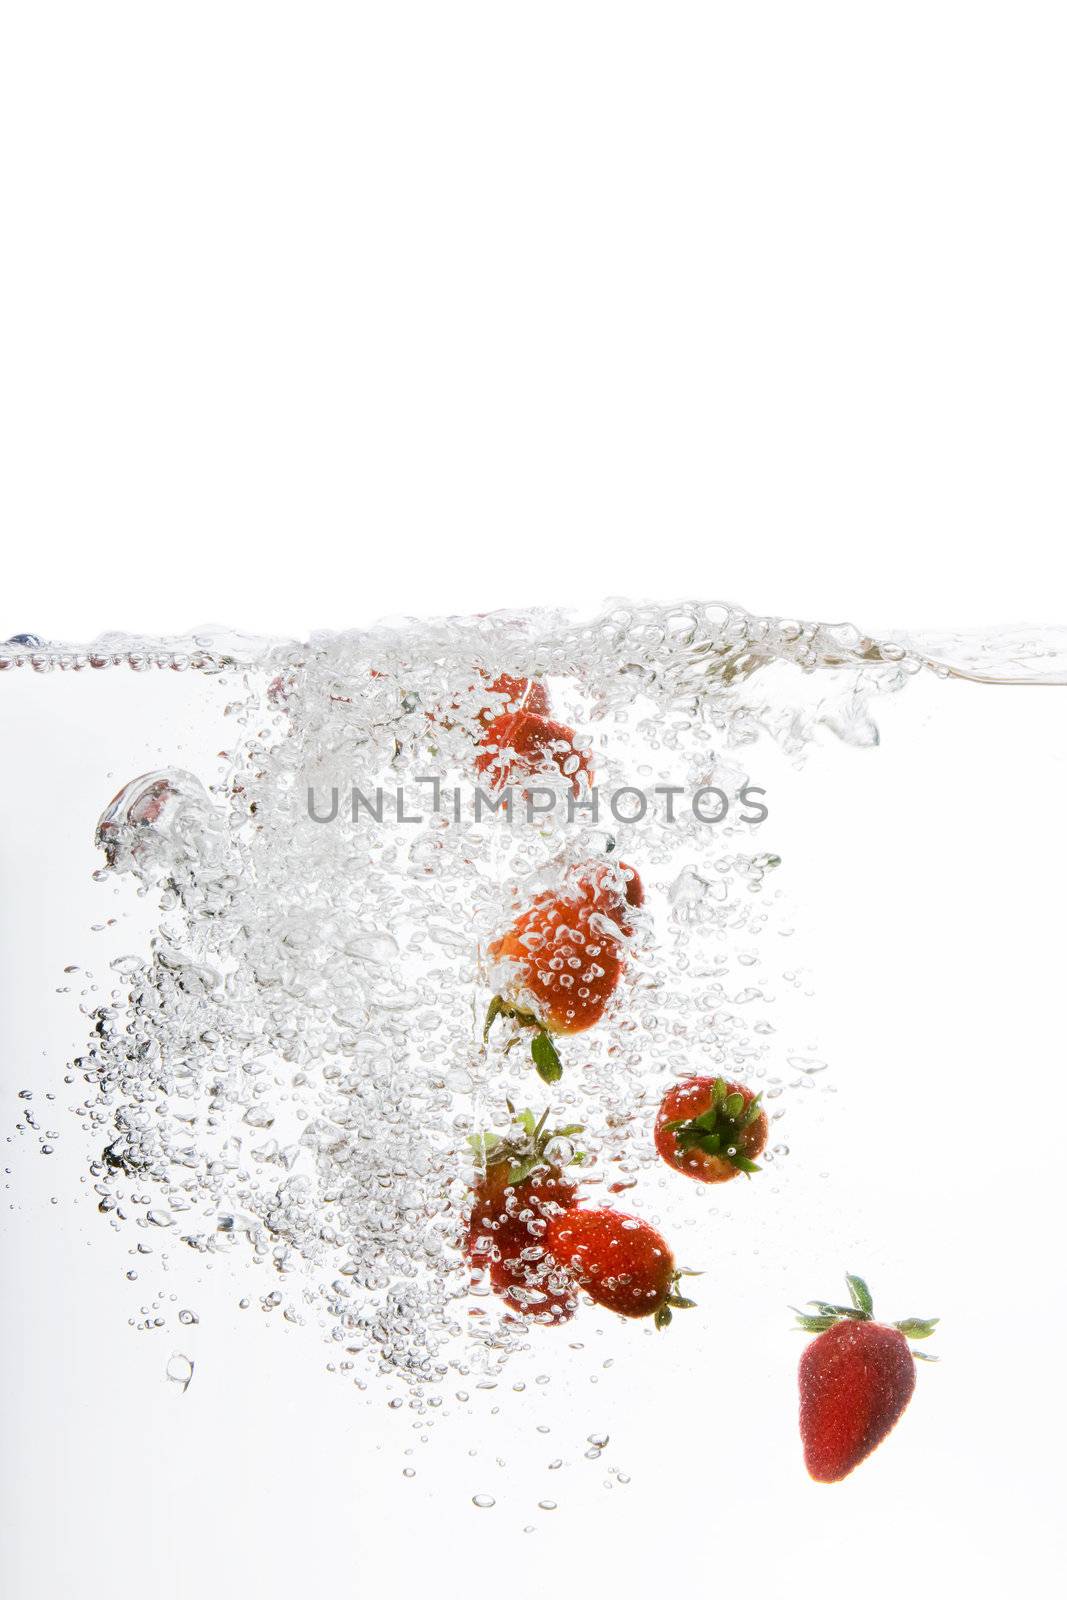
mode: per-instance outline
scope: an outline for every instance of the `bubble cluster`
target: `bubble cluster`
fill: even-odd
[[[106,874],[159,904],[150,945],[118,958],[75,1069],[96,1205],[112,1226],[145,1230],[202,1259],[238,1255],[262,1271],[261,1309],[321,1331],[344,1365],[411,1385],[420,1401],[447,1382],[493,1383],[511,1353],[565,1337],[547,1322],[600,1315],[574,1287],[546,1281],[533,1213],[524,1294],[502,1297],[490,1271],[471,1271],[468,1231],[483,1136],[512,1136],[523,1109],[559,1130],[548,1154],[597,1205],[612,1205],[658,1162],[650,1127],[666,1088],[695,1071],[752,1084],[778,1124],[791,1083],[824,1067],[795,1048],[785,1057],[768,1019],[774,980],[761,953],[772,920],[779,857],[761,841],[768,824],[742,807],[761,735],[793,757],[822,729],[859,745],[872,742],[871,697],[901,687],[920,659],[848,629],[760,619],[724,606],[616,607],[588,624],[541,612],[404,624],[283,644],[219,638],[62,652],[51,664],[240,668],[227,776],[212,786],[177,766],[133,776],[103,809],[96,835]],[[574,1011],[609,966],[620,974],[594,1027],[557,1035],[531,1057],[525,998],[512,996],[486,1039],[485,1010],[501,990],[500,935],[515,925],[533,954],[542,926],[515,922],[525,908],[599,874],[625,896],[627,863],[638,871],[647,896],[622,916],[589,901],[577,946],[554,952],[554,984]],[[553,727],[551,758],[521,765],[503,719]],[[479,762],[492,734],[515,778],[510,803],[477,809],[476,789],[498,798],[500,762],[488,777]],[[727,803],[713,824],[688,798],[712,789]],[[37,641],[9,646],[0,666],[41,659]],[[535,784],[553,800],[528,814],[523,797]],[[632,796],[674,795],[637,813]],[[555,1295],[567,1318],[536,1315]],[[607,1435],[590,1436],[587,1454],[595,1460]],[[796,693],[784,700],[777,679],[785,671]],[[774,1136],[769,1159],[782,1160],[786,1142]]]

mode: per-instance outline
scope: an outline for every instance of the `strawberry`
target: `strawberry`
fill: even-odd
[[[553,1326],[569,1319],[576,1305],[573,1281],[547,1258],[544,1239],[547,1221],[575,1204],[577,1186],[565,1176],[563,1162],[580,1162],[580,1154],[572,1154],[567,1142],[582,1130],[576,1125],[546,1132],[547,1109],[538,1123],[528,1110],[516,1115],[509,1137],[501,1139],[489,1133],[471,1141],[483,1168],[473,1188],[464,1251],[470,1266],[489,1276],[490,1285],[512,1310]]]
[[[575,730],[526,708],[494,718],[479,741],[479,753],[474,760],[477,772],[490,775],[490,786],[495,793],[507,787],[517,778],[552,774],[554,770],[568,779],[575,799],[580,799],[593,780],[591,759],[587,751],[575,748]]]
[[[576,1206],[548,1219],[546,1237],[548,1248],[557,1263],[572,1273],[580,1286],[598,1304],[627,1317],[652,1316],[658,1329],[669,1325],[672,1309],[689,1308],[694,1304],[676,1291],[679,1275],[670,1248],[660,1234],[645,1222],[610,1209],[584,1210]]]
[[[630,910],[643,908],[645,896],[643,883],[636,869],[621,861],[599,866],[592,871],[587,882],[579,881],[579,891],[587,892],[596,905],[596,909],[615,920],[626,932],[630,927]]]
[[[541,1077],[549,1083],[558,1080],[562,1069],[551,1035],[567,1035],[584,1031],[600,1020],[622,972],[624,945],[621,937],[628,903],[615,886],[609,889],[602,875],[608,870],[598,866],[590,872],[583,869],[563,891],[543,894],[518,917],[510,929],[490,944],[487,954],[500,967],[501,989],[489,1006],[484,1036],[500,1014],[534,1030],[530,1051]],[[611,931],[610,923],[619,929],[618,936]]]
[[[800,1427],[807,1471],[818,1482],[837,1482],[844,1478],[880,1444],[902,1415],[915,1387],[915,1359],[937,1360],[910,1348],[907,1340],[929,1338],[939,1319],[909,1319],[889,1325],[873,1321],[873,1301],[865,1281],[853,1275],[846,1276],[852,1304],[848,1307],[812,1301],[816,1314],[797,1313],[799,1326],[818,1335],[804,1351],[799,1367]]]
[[[542,683],[537,679],[518,678],[502,673],[490,684],[485,692],[490,695],[505,697],[506,704],[501,708],[496,702],[477,712],[477,720],[486,731],[500,716],[524,711],[545,718],[550,718],[551,710],[547,691]]]
[[[670,1167],[702,1183],[718,1183],[760,1170],[753,1158],[762,1152],[768,1136],[768,1120],[760,1105],[760,1096],[742,1085],[719,1078],[694,1077],[668,1090],[659,1107],[654,1134],[655,1148]]]
[[[548,691],[539,680],[512,676],[503,672],[490,682],[490,674],[482,668],[474,668],[473,675],[462,688],[452,691],[450,696],[426,711],[427,722],[449,729],[459,724],[475,738],[481,740],[480,728],[484,733],[498,719],[521,712],[529,712],[548,719],[551,713]]]

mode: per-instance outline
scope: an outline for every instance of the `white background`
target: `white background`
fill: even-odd
[[[213,617],[298,633],[388,610],[482,610],[504,602],[654,592],[733,598],[751,609],[910,625],[1055,618],[1064,562],[1067,224],[1063,202],[1065,18],[1058,3],[724,4],[440,4],[26,3],[13,0],[0,23],[2,522],[8,551],[0,631],[31,628],[71,637],[111,627],[173,631]]]
[[[866,628],[1065,620],[1066,22],[1057,4],[468,5],[14,4],[0,19],[0,518],[5,550],[0,629],[79,639],[113,627],[167,633],[207,619],[295,634],[397,612],[594,601],[608,593],[733,599],[757,611],[850,618]],[[94,1217],[57,1235],[47,1191],[23,1190],[5,1225],[4,1586],[14,1600],[111,1593],[116,1581],[154,1597],[321,1588],[455,1594],[469,1581],[540,1595],[549,1576],[628,1597],[680,1576],[715,1582],[693,1534],[731,1542],[730,1577],[775,1596],[855,1580],[876,1596],[962,1576],[978,1596],[1047,1581],[1059,1471],[1053,1391],[1060,1021],[1063,775],[1058,698],[964,688],[931,708],[923,739],[898,704],[899,744],[847,768],[850,825],[788,811],[828,1053],[873,1063],[870,1078],[841,1076],[849,1116],[828,1131],[838,1182],[869,1194],[864,1229],[916,1235],[927,1204],[941,1231],[927,1257],[889,1246],[880,1279],[902,1314],[942,1311],[958,1350],[935,1374],[945,1399],[908,1414],[914,1451],[874,1461],[833,1501],[808,1488],[762,1426],[792,1397],[768,1298],[758,1427],[734,1404],[728,1443],[708,1421],[681,1343],[663,1386],[618,1415],[635,1499],[571,1492],[571,1513],[516,1551],[520,1513],[474,1527],[449,1499],[445,1453],[434,1496],[402,1498],[395,1445],[379,1475],[366,1412],[350,1413],[297,1339],[219,1332],[178,1423],[154,1348],[125,1333],[120,1264],[86,1247]],[[99,752],[88,690],[50,679],[5,714],[5,1095],[14,1094],[44,1032],[56,1060],[67,1045],[47,921],[82,931],[94,913],[87,842],[105,773],[193,715],[122,689],[121,734]],[[902,1071],[942,1072],[958,1132],[944,1176],[904,1188],[885,1136],[856,1147]],[[988,1154],[986,1102],[1011,1069],[1044,1098],[1027,1173]],[[831,1294],[847,1234],[808,1251],[795,1293]],[[934,819],[905,803],[932,776],[953,798]],[[52,862],[36,853],[49,816],[66,842]],[[1021,821],[1004,821],[1026,781],[1036,797]],[[758,1528],[738,1554],[737,1520],[747,1506]]]

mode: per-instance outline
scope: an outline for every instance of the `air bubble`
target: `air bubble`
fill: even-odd
[[[166,1368],[166,1376],[168,1380],[178,1385],[184,1394],[192,1380],[194,1369],[194,1364],[186,1355],[176,1353],[169,1358]]]
[[[642,823],[558,813],[525,822],[517,796],[509,814],[465,810],[487,724],[510,700],[497,677],[549,686],[552,713],[576,727],[562,766],[575,774],[588,761],[607,785],[649,787],[690,772],[732,795],[743,779],[758,781],[755,738],[770,733],[792,757],[830,725],[850,742],[870,742],[868,700],[901,683],[917,657],[891,659],[857,632],[756,618],[730,606],[620,606],[586,625],[542,613],[388,626],[296,643],[254,641],[216,628],[169,644],[114,635],[84,653],[24,637],[4,657],[33,664],[203,671],[218,677],[229,719],[225,748],[155,752],[153,771],[116,775],[114,800],[103,792],[96,840],[121,909],[153,913],[151,934],[113,959],[107,1001],[87,1000],[86,1040],[70,1074],[82,1085],[78,1119],[92,1131],[91,1196],[109,1222],[172,1246],[177,1304],[201,1292],[188,1263],[260,1275],[239,1302],[272,1337],[321,1322],[343,1372],[354,1366],[393,1411],[413,1401],[410,1422],[444,1421],[434,1384],[483,1416],[482,1390],[514,1408],[513,1354],[543,1368],[562,1354],[547,1321],[567,1322],[595,1346],[597,1318],[562,1269],[548,1273],[545,1218],[534,1216],[518,1246],[491,1222],[479,1282],[464,1261],[473,1163],[468,1137],[509,1132],[507,1101],[541,1110],[540,1081],[531,1070],[529,1005],[583,1006],[620,963],[623,975],[603,1021],[578,1036],[559,1035],[564,1077],[551,1094],[560,1132],[548,1150],[596,1198],[651,1171],[649,1117],[659,1088],[706,1055],[761,1079],[781,1111],[816,1069],[816,1040],[777,1045],[766,1016],[776,1003],[765,958],[778,862],[756,828],[704,825],[681,795],[674,823],[652,802]],[[551,978],[481,1039],[488,999],[516,975],[491,948],[535,895],[573,891],[592,856],[618,889],[632,861],[650,893],[642,910],[608,902],[515,939],[518,953],[554,962]],[[821,676],[819,711],[767,703],[761,669],[782,662]],[[506,1301],[492,1280],[507,1249],[514,1281]],[[400,784],[418,824],[397,821]],[[434,813],[433,775],[444,785]]]

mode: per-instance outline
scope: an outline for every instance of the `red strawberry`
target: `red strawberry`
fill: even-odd
[[[574,798],[579,800],[592,781],[592,764],[588,752],[575,748],[575,734],[573,729],[527,709],[498,716],[490,723],[479,745],[479,753],[475,760],[476,771],[490,775],[492,789],[498,792],[519,779],[544,774],[551,775],[553,769],[569,779]]]
[[[501,1229],[496,1240],[496,1254],[490,1268],[490,1284],[509,1310],[549,1326],[555,1326],[569,1320],[577,1308],[577,1290],[573,1279],[554,1264],[548,1257],[543,1237],[532,1234],[526,1224],[514,1223]]]
[[[561,893],[542,894],[488,950],[490,960],[500,964],[502,988],[490,1006],[486,1022],[486,1036],[497,1016],[504,1015],[535,1030],[530,1050],[541,1077],[550,1082],[558,1080],[562,1069],[550,1035],[579,1033],[599,1022],[622,972],[625,946],[621,937],[625,903],[614,890],[611,899],[594,875],[581,875]],[[609,929],[610,922],[619,927],[618,937]]]
[[[548,1248],[558,1264],[573,1273],[576,1280],[596,1303],[628,1317],[653,1316],[657,1327],[665,1327],[671,1320],[671,1308],[689,1308],[693,1303],[677,1293],[678,1272],[668,1244],[656,1230],[643,1221],[609,1209],[587,1210],[576,1207],[549,1219],[546,1233]]]
[[[581,885],[596,902],[596,908],[617,922],[625,931],[630,925],[629,911],[643,907],[645,896],[643,883],[636,869],[621,861],[599,866],[591,873],[588,884]]]
[[[426,712],[428,722],[450,729],[459,722],[480,740],[477,724],[486,732],[495,720],[520,712],[529,712],[545,718],[550,717],[550,704],[547,690],[539,680],[501,674],[491,681],[487,672],[479,667],[464,686]]]
[[[741,1085],[718,1078],[694,1077],[668,1090],[661,1103],[654,1132],[655,1147],[663,1159],[676,1170],[703,1183],[718,1183],[759,1170],[754,1159],[765,1148],[769,1121],[760,1106],[760,1096]]]
[[[565,1176],[559,1158],[565,1147],[560,1144],[582,1130],[575,1125],[548,1133],[545,1129],[546,1112],[538,1124],[528,1110],[516,1116],[511,1135],[503,1140],[489,1134],[474,1142],[485,1167],[473,1188],[464,1253],[472,1267],[489,1275],[490,1284],[512,1310],[546,1323],[556,1324],[569,1319],[576,1305],[573,1281],[547,1258],[545,1236],[547,1221],[575,1203],[577,1186]]]
[[[880,1444],[903,1414],[915,1387],[914,1359],[937,1359],[911,1350],[907,1340],[927,1338],[939,1319],[910,1319],[887,1326],[873,1321],[873,1301],[865,1281],[853,1275],[846,1276],[852,1303],[848,1308],[815,1301],[816,1315],[797,1313],[799,1326],[818,1335],[801,1356],[799,1372],[801,1434],[807,1471],[818,1482],[837,1482],[844,1478]]]
[[[497,702],[477,712],[477,720],[487,730],[499,716],[524,711],[547,719],[552,715],[547,691],[542,683],[536,679],[516,678],[505,673],[498,676],[488,687],[487,693],[506,697],[506,704],[501,708]]]

